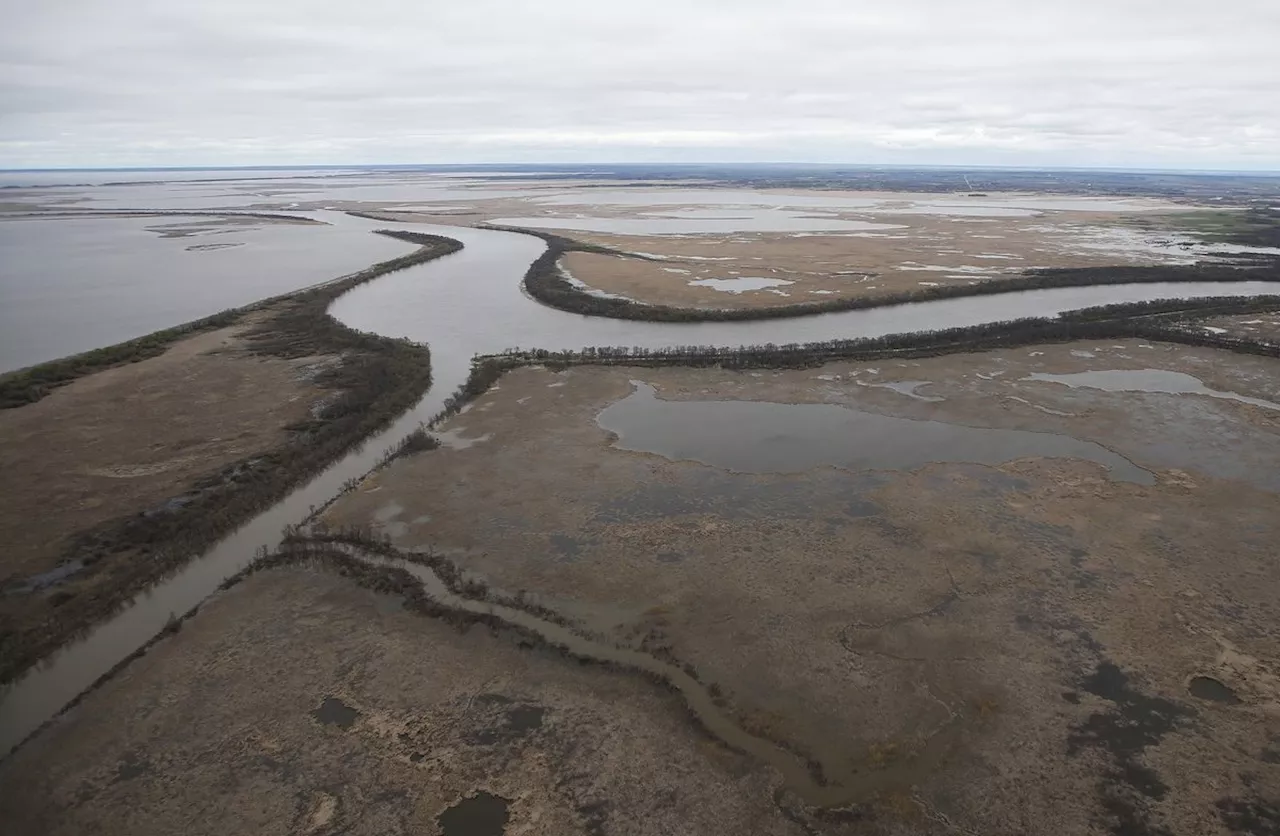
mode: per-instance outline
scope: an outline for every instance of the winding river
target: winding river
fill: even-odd
[[[689,345],[734,346],[744,344],[811,342],[971,325],[1030,316],[1046,316],[1087,306],[1174,297],[1247,296],[1269,292],[1266,283],[1163,283],[1044,290],[918,303],[893,307],[760,322],[654,323],[585,317],[542,306],[521,293],[520,281],[528,265],[545,249],[541,239],[512,233],[460,227],[373,221],[329,211],[318,216],[345,229],[404,228],[457,238],[466,246],[461,252],[387,276],[353,290],[334,303],[332,315],[353,328],[430,343],[433,366],[433,388],[396,422],[176,573],[123,607],[119,613],[47,660],[0,695],[0,752],[7,753],[130,654],[161,631],[171,614],[185,614],[214,592],[222,581],[246,567],[260,547],[276,548],[286,525],[297,523],[340,491],[342,484],[371,470],[382,451],[440,410],[446,397],[467,378],[472,356],[510,348],[579,349],[587,346],[620,345],[656,348]]]

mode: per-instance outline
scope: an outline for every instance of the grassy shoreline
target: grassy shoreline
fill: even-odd
[[[77,580],[107,578],[105,582],[78,595],[70,584],[45,597],[11,596],[11,607],[24,598],[30,606],[6,613],[0,626],[0,683],[10,681],[73,637],[117,610],[122,604],[209,547],[396,418],[425,392],[431,383],[430,355],[427,346],[352,330],[328,315],[329,304],[348,290],[387,273],[421,264],[459,250],[462,244],[452,239],[418,233],[379,231],[419,246],[418,250],[337,279],[114,346],[27,369],[0,379],[0,405],[14,409],[43,398],[54,388],[94,372],[159,355],[178,340],[211,329],[235,325],[251,312],[258,321],[244,334],[250,355],[292,358],[316,355],[341,356],[342,361],[316,378],[317,385],[338,394],[316,416],[293,427],[285,444],[251,455],[189,485],[179,502],[158,512],[121,516],[74,535],[60,562],[80,561],[85,566],[73,576]]]
[[[379,234],[418,245],[419,249],[409,254],[381,262],[352,274],[227,310],[116,344],[99,348],[0,374],[0,409],[16,408],[40,400],[55,388],[92,373],[161,354],[174,342],[195,334],[236,324],[247,314],[268,308],[276,304],[315,294],[325,297],[326,305],[348,290],[385,274],[417,265],[461,249],[461,243],[444,237],[405,231],[375,230]]]
[[[639,302],[627,299],[594,295],[571,283],[558,265],[562,256],[573,251],[641,258],[608,248],[578,242],[563,236],[536,230],[492,226],[488,229],[534,236],[546,242],[547,250],[529,266],[522,285],[532,298],[550,307],[570,313],[618,319],[657,322],[761,321],[884,307],[921,302],[1055,288],[1170,282],[1222,282],[1255,281],[1280,283],[1280,258],[1257,258],[1246,264],[1199,263],[1185,266],[1131,266],[1036,269],[1016,277],[969,284],[931,287],[873,297],[851,297],[760,308],[692,308]]]

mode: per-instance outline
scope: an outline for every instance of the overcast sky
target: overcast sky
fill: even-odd
[[[0,167],[586,161],[787,161],[1280,169],[1280,0],[642,0],[0,0]]]

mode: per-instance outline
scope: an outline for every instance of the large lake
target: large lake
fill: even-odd
[[[245,223],[224,224],[217,218],[185,217],[37,219],[0,220],[0,299],[0,371],[10,370],[115,343],[335,277],[412,250],[412,245],[369,233],[367,224],[351,225],[340,222],[332,225],[277,223],[239,219]]]

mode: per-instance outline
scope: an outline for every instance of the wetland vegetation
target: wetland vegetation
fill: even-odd
[[[574,251],[642,258],[603,247],[578,242],[558,235],[532,230],[500,228],[538,237],[547,242],[547,250],[530,265],[524,279],[524,287],[532,297],[551,307],[583,315],[656,322],[723,322],[780,319],[949,299],[1055,288],[1170,282],[1228,282],[1251,281],[1280,282],[1280,257],[1261,258],[1247,265],[1204,263],[1182,266],[1124,266],[1097,268],[1061,268],[1030,270],[1018,276],[984,280],[975,283],[929,287],[875,296],[855,296],[778,306],[739,308],[691,308],[639,302],[624,298],[594,294],[570,282],[558,263],[563,255]]]
[[[351,330],[326,313],[332,301],[347,290],[382,275],[455,252],[462,246],[452,239],[412,232],[382,232],[419,246],[414,252],[376,265],[349,276],[120,345],[6,375],[0,386],[5,405],[13,409],[40,400],[56,387],[100,370],[158,355],[183,338],[199,332],[244,322],[249,354],[278,358],[333,357],[312,381],[319,390],[332,393],[307,419],[290,427],[286,443],[273,449],[258,451],[200,479],[159,507],[144,508],[73,534],[58,564],[77,566],[76,581],[93,578],[106,584],[81,593],[74,584],[61,584],[52,594],[11,596],[0,624],[0,682],[8,681],[84,629],[110,614],[135,594],[206,549],[398,416],[418,399],[431,382],[430,353],[425,345]]]
[[[19,382],[0,381],[0,393],[15,399],[12,408],[34,402],[81,375],[158,355],[185,335],[243,322],[249,312],[259,317],[245,331],[250,353],[277,358],[341,357],[314,379],[317,385],[334,393],[311,417],[292,426],[290,444],[227,466],[157,512],[115,522],[82,536],[73,551],[93,567],[123,565],[116,596],[82,600],[55,590],[57,613],[42,625],[46,650],[68,637],[60,622],[98,618],[134,591],[211,543],[247,516],[278,499],[299,479],[323,466],[410,406],[432,379],[425,346],[351,330],[327,314],[335,296],[392,268],[365,277],[369,271],[222,315],[218,325],[188,324],[182,334],[85,360]],[[514,637],[519,647],[642,675],[681,698],[695,724],[725,745],[777,769],[786,788],[835,818],[848,813],[841,806],[868,800],[932,812],[916,792],[915,761],[941,758],[969,727],[987,723],[1004,706],[985,696],[971,701],[931,699],[951,714],[916,752],[887,737],[870,745],[865,757],[851,743],[838,761],[803,751],[769,721],[745,715],[737,699],[750,704],[754,691],[708,681],[719,673],[696,658],[701,673],[660,642],[654,647],[589,634],[580,624],[522,592],[505,594],[436,553],[396,548],[370,526],[326,531],[313,521],[313,530],[290,529],[277,553],[262,552],[250,566],[221,585],[229,589],[258,571],[312,565],[354,580],[361,587],[402,597],[408,611],[462,627],[478,624]],[[1280,296],[1132,302],[1074,311],[1055,318],[1036,317],[957,328],[790,345],[638,347],[597,347],[574,351],[513,351],[475,358],[470,374],[431,423],[420,426],[389,450],[378,466],[440,445],[428,429],[492,388],[506,370],[539,363],[555,369],[579,365],[678,366],[739,368],[811,366],[837,359],[897,360],[1096,338],[1162,340],[1280,358],[1280,344],[1199,329],[1205,318],[1280,309]],[[1164,281],[1278,281],[1275,262],[1245,268],[1213,264],[1186,268],[1119,268],[1043,271],[1012,280],[955,288],[926,289],[870,304],[846,304],[842,300],[772,309],[726,312],[725,320],[791,316],[1021,289]],[[548,234],[515,230],[543,238],[549,246],[524,279],[531,295],[554,307],[574,311],[573,305],[603,305],[580,313],[624,319],[691,322],[708,313],[591,296],[564,280],[556,263],[563,253],[577,250],[620,256],[628,254]],[[840,645],[862,664],[876,654],[874,643],[848,639],[885,626],[858,622],[840,631]],[[388,233],[422,245],[409,266],[457,249],[456,241],[411,233]],[[963,598],[949,567],[950,592],[936,605],[887,624],[922,624]],[[176,634],[188,615],[174,619],[154,641],[190,641],[190,629]],[[1198,677],[1191,682],[1193,697],[1220,700]],[[455,701],[469,709],[488,695],[478,691]],[[1054,635],[1079,630],[1098,653],[1100,646],[1072,621]],[[3,675],[12,673],[6,644]]]

